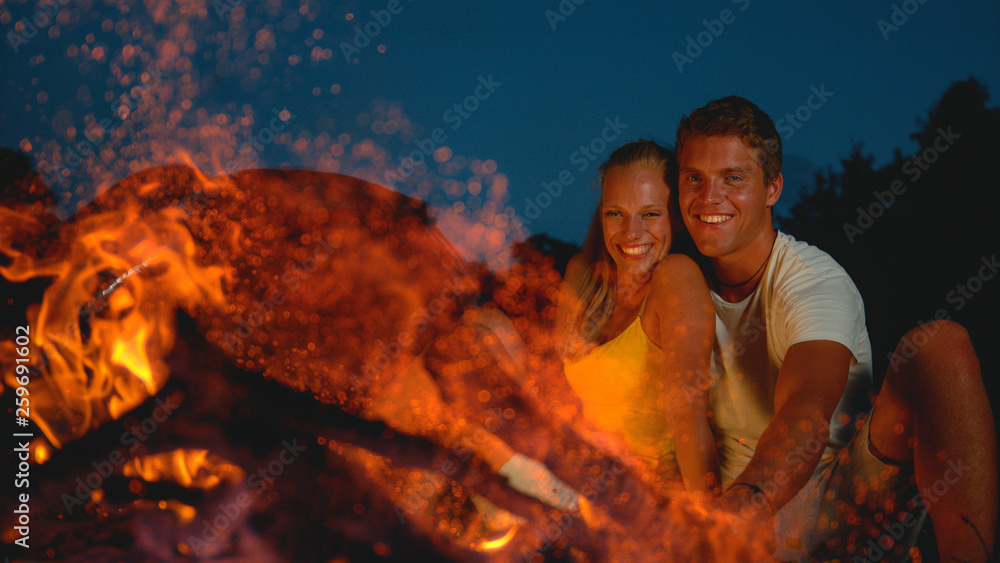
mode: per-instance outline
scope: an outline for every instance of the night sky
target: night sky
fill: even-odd
[[[812,185],[813,170],[834,166],[859,142],[880,167],[892,160],[893,149],[916,149],[909,136],[952,82],[974,76],[995,92],[1000,82],[1000,3],[924,1],[811,3],[740,0],[714,2],[486,1],[261,2],[254,0],[122,3],[63,0],[0,2],[0,26],[5,38],[0,57],[0,146],[28,151],[55,190],[80,193],[64,200],[64,216],[72,213],[73,205],[140,167],[174,161],[182,154],[212,173],[252,166],[289,166],[350,173],[388,185],[386,173],[405,172],[397,187],[442,208],[496,184],[506,184],[505,205],[520,217],[531,217],[526,234],[544,234],[579,243],[598,195],[592,188],[597,166],[617,145],[643,136],[672,146],[677,119],[706,102],[730,94],[744,95],[773,116],[785,141],[786,190],[777,210],[787,212],[801,184]],[[403,157],[430,161],[429,152],[444,162],[406,174]],[[89,138],[97,155],[74,154],[73,147]],[[447,178],[465,182],[457,191]]]

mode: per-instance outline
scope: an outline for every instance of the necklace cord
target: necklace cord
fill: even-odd
[[[715,275],[714,270],[712,272],[713,276],[718,283],[723,286],[729,288],[734,288],[744,286],[757,276],[768,262],[773,251],[777,237],[777,233],[775,229],[775,236],[772,242],[771,248],[767,256],[759,268],[754,272],[750,278],[741,283],[735,284],[727,284],[723,282]]]

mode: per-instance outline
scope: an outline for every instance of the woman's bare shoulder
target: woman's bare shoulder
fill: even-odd
[[[653,287],[688,285],[693,289],[699,291],[704,290],[707,296],[708,287],[703,274],[697,263],[687,255],[681,254],[671,254],[664,258],[653,272]]]

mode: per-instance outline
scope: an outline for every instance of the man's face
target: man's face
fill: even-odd
[[[772,232],[771,217],[768,207],[774,205],[781,193],[782,179],[781,174],[769,184],[765,185],[764,172],[753,151],[736,136],[697,136],[687,140],[679,157],[679,198],[682,217],[699,251],[711,258],[728,257],[750,246],[755,240],[768,238]]]

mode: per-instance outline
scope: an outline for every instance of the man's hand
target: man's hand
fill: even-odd
[[[769,552],[773,552],[777,545],[773,521],[774,513],[770,502],[758,487],[745,483],[737,482],[730,486],[719,498],[715,504],[722,512],[731,516],[731,524],[739,537],[746,537],[750,542],[755,542]]]

